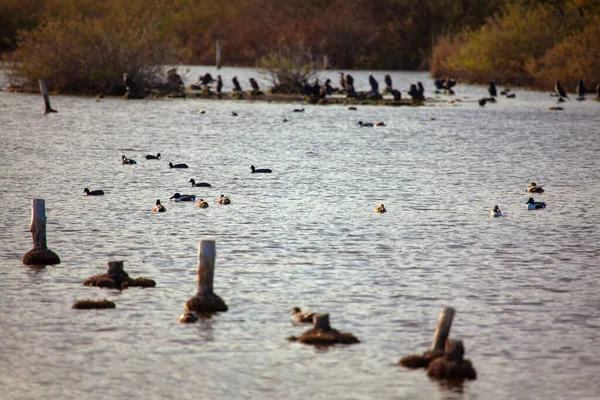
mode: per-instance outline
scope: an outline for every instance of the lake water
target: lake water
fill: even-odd
[[[548,111],[556,101],[546,93],[514,90],[518,97],[479,107],[474,100],[486,94],[486,88],[459,84],[456,97],[466,101],[417,107],[331,106],[192,99],[145,101],[53,95],[51,104],[60,112],[43,116],[40,95],[0,93],[0,333],[0,384],[3,399],[47,398],[66,399],[194,399],[200,397],[224,399],[597,399],[600,395],[600,271],[597,264],[600,256],[600,102],[564,102],[564,111]],[[479,378],[451,391],[428,379],[424,372],[398,367],[400,357],[428,349],[441,307],[457,308],[451,338],[462,338]],[[215,290],[227,303],[230,311],[189,326],[177,322],[186,301],[195,294],[198,239],[217,239]],[[362,343],[320,350],[284,340],[309,328],[293,326],[289,313],[294,306],[330,314],[332,327],[355,334]],[[46,199],[48,246],[61,256],[62,264],[38,270],[22,265],[21,258],[32,246],[29,230],[31,198]],[[109,260],[124,260],[129,275],[150,277],[158,281],[155,289],[106,290],[81,286],[82,280],[104,271]],[[424,81],[427,96],[434,96],[432,80],[424,73],[392,73],[395,85],[405,91],[416,80]],[[75,300],[104,298],[115,301],[117,310],[77,311],[70,309]],[[533,180],[547,190],[534,198],[548,203],[547,210],[526,211],[526,186]],[[207,210],[167,199],[176,192],[195,194],[211,202]],[[243,86],[253,69],[222,68],[227,90],[232,76],[237,74]],[[359,89],[366,89],[368,72],[353,71]],[[104,197],[83,197],[83,187],[106,190]],[[356,121],[385,121],[386,127],[359,128]],[[250,164],[274,169],[272,174],[251,175]],[[212,183],[213,188],[190,188],[189,178]],[[164,215],[150,212],[157,198],[168,208]],[[486,213],[497,203],[505,216],[491,219]],[[188,163],[188,170],[169,170],[167,162]],[[201,73],[214,70],[193,67],[187,79],[192,81]],[[137,160],[137,166],[120,165],[121,154]],[[231,197],[231,206],[217,206],[220,193]],[[372,211],[382,202],[389,211],[381,216]],[[160,151],[161,161],[143,158]],[[327,71],[337,85],[338,71]],[[384,72],[375,72],[382,87]],[[305,113],[292,112],[301,105]]]

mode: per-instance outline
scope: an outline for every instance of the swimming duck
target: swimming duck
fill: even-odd
[[[536,185],[536,183],[532,181],[527,189],[527,192],[536,193],[543,193],[544,191],[544,189],[540,186]]]
[[[162,205],[159,199],[157,199],[154,207],[152,211],[155,212],[166,212],[166,208]]]
[[[372,127],[375,125],[372,123],[363,123],[363,121],[359,121],[357,124],[357,126],[362,127]]]
[[[381,204],[377,207],[375,208],[375,212],[379,213],[383,213],[387,212],[386,208],[385,208],[383,203]]]
[[[162,154],[159,153],[158,152],[156,156],[152,155],[146,155],[146,159],[158,159],[156,160],[160,159],[161,155]]]
[[[177,168],[181,169],[184,168],[188,168],[188,165],[184,163],[176,164],[172,164],[174,163],[169,162],[169,168]]]
[[[501,210],[500,210],[498,205],[495,205],[493,209],[489,211],[488,215],[494,217],[498,217],[502,216],[502,214]]]
[[[204,199],[200,199],[196,204],[196,207],[201,208],[208,208],[209,206],[208,201],[207,203]]]
[[[122,164],[132,165],[137,163],[136,161],[132,159],[128,159],[125,155],[122,155]]]
[[[270,169],[256,169],[254,165],[251,165],[251,169],[252,173],[272,173],[272,170]]]
[[[231,113],[232,116],[238,116],[237,112],[233,111]]]
[[[226,205],[231,203],[230,199],[222,194],[218,200],[218,204],[221,204]]]
[[[169,199],[173,199],[177,202],[186,201],[195,201],[196,196],[194,195],[181,195],[180,193],[176,193]]]
[[[302,312],[300,308],[296,307],[294,307],[291,312],[292,313],[290,314],[294,316],[294,320],[295,322],[306,323],[312,323],[313,321],[313,317],[316,313],[308,312]]]
[[[304,112],[304,108],[300,109],[294,109],[293,112]]]
[[[546,208],[546,203],[544,202],[535,202],[533,198],[531,197],[530,197],[527,202],[527,209],[530,210],[542,209]]]
[[[103,190],[94,190],[90,191],[88,188],[84,188],[84,191],[85,195],[90,196],[96,196],[103,195],[105,194]]]
[[[194,179],[190,179],[189,182],[190,184],[191,182],[192,187],[211,187],[211,184],[204,182],[200,182],[196,183]]]

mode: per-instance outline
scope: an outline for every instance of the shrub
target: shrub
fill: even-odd
[[[281,46],[277,51],[273,51],[268,55],[261,58],[257,63],[257,67],[261,68],[261,72],[272,84],[272,92],[277,93],[301,93],[304,84],[315,76],[317,69],[316,64],[313,60],[312,52],[301,43],[295,46]]]

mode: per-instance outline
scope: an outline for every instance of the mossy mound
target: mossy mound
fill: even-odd
[[[156,287],[156,282],[150,279],[141,277],[139,278],[133,279],[126,275],[126,274],[119,277],[121,279],[115,279],[107,274],[99,274],[101,275],[96,275],[89,278],[82,284],[85,286],[91,286],[107,288],[121,289],[131,287]]]
[[[440,357],[431,362],[427,369],[427,375],[436,379],[457,379],[461,380],[468,379],[473,380],[477,378],[476,372],[470,360],[466,359],[455,361],[449,360],[445,357]]]
[[[427,351],[420,355],[415,354],[404,357],[399,361],[399,364],[405,367],[413,369],[422,368],[427,368],[433,360],[444,356],[444,351],[440,349],[432,351]]]
[[[223,312],[228,311],[228,307],[224,301],[220,297],[213,293],[207,294],[197,295],[191,298],[186,302],[185,307],[186,311],[200,313]]]
[[[23,264],[28,265],[51,265],[60,264],[60,259],[56,253],[49,249],[39,250],[33,249],[26,253],[23,259]]]
[[[318,328],[314,328],[307,331],[297,338],[295,337],[290,337],[286,340],[293,341],[297,341],[301,343],[319,346],[327,346],[337,344],[351,344],[360,343],[358,339],[351,333],[343,333],[333,329],[324,330]]]
[[[115,309],[116,307],[115,303],[105,299],[103,300],[80,300],[74,303],[72,307],[74,309]]]

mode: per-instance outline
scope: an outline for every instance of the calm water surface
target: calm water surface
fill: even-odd
[[[308,399],[594,399],[600,397],[600,275],[598,264],[600,253],[600,139],[600,102],[567,102],[562,113],[547,110],[555,102],[547,93],[516,91],[517,97],[480,107],[473,101],[485,94],[485,87],[458,85],[457,95],[466,101],[414,108],[321,106],[304,105],[305,113],[292,112],[299,104],[276,104],[192,99],[147,101],[61,96],[51,98],[57,114],[43,115],[40,95],[0,93],[0,333],[0,385],[3,399],[47,398],[74,399],[193,399],[197,398]],[[480,377],[459,390],[449,391],[419,372],[396,366],[400,357],[427,349],[442,306],[457,308],[451,337],[462,338]],[[217,239],[215,290],[228,304],[231,311],[190,326],[176,322],[196,288],[197,243],[200,238]],[[358,345],[318,350],[284,340],[308,328],[291,325],[289,311],[294,306],[330,313],[332,327],[354,333],[362,342]],[[48,246],[60,255],[63,264],[38,270],[22,266],[21,259],[32,246],[29,230],[31,197],[47,199]],[[104,271],[107,261],[120,259],[131,276],[148,276],[158,281],[156,289],[101,290],[80,285],[85,278]],[[96,312],[71,310],[74,301],[88,298],[114,300],[118,309]],[[548,202],[547,210],[527,212],[525,187],[533,180],[547,189],[535,199]],[[421,79],[431,97],[433,82],[423,73],[392,73],[396,86],[404,89]],[[175,192],[196,194],[210,201],[208,210],[167,200]],[[253,70],[222,69],[227,88],[234,73],[244,85]],[[385,121],[386,127],[358,129],[356,121]],[[83,197],[83,187],[106,190],[105,197]],[[249,165],[274,169],[273,175],[251,175]],[[150,212],[157,197],[168,207],[165,215]],[[505,216],[492,220],[486,212],[498,203]],[[188,179],[211,182],[212,188],[189,188]],[[366,88],[367,72],[354,72],[360,90]],[[188,163],[189,170],[168,170],[168,161]],[[219,207],[216,201],[221,193],[230,196],[233,205]],[[137,166],[120,165],[121,154],[138,160]],[[372,211],[381,202],[389,212],[379,216]],[[144,155],[162,153],[161,161],[146,161]],[[205,70],[195,68],[188,77],[190,81]],[[328,73],[337,84],[337,72]]]

